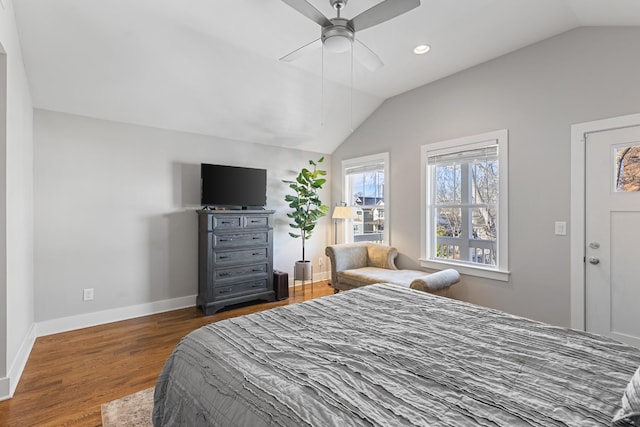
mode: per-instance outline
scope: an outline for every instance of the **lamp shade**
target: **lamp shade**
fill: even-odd
[[[332,215],[332,219],[354,219],[358,218],[357,210],[355,207],[347,206],[336,206]]]

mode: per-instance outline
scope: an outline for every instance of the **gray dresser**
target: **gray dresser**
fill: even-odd
[[[254,300],[275,301],[275,295],[273,287],[273,258],[272,215],[275,211],[259,210],[199,210],[198,214],[199,218],[199,280],[197,304],[207,316],[227,306]]]

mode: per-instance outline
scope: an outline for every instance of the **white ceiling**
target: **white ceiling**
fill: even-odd
[[[422,0],[421,6],[397,18],[358,33],[356,37],[377,53],[386,66],[371,73],[356,62],[353,68],[353,91],[350,86],[351,54],[324,54],[324,81],[322,77],[322,49],[291,63],[280,62],[280,57],[319,37],[319,26],[279,0],[13,0],[24,59],[35,107],[99,118],[239,140],[330,153],[386,99],[525,46],[579,26],[602,25],[640,25],[640,0]],[[350,0],[342,15],[350,18],[380,2],[375,0]],[[328,0],[308,0],[329,18],[336,16]],[[432,52],[418,57],[411,50],[419,43],[431,44]]]

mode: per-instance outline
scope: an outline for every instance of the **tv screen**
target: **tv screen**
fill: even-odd
[[[206,206],[235,207],[264,207],[266,203],[266,169],[261,169],[209,164],[202,163],[201,168],[201,205]]]

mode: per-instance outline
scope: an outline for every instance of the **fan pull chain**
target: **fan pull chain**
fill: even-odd
[[[351,45],[351,49],[350,80],[350,131],[352,134],[354,130],[353,127],[353,85],[354,63],[354,45],[352,41]]]
[[[320,124],[322,128],[324,125],[324,44],[321,48],[322,52],[321,65],[321,115],[320,113],[321,119]]]

